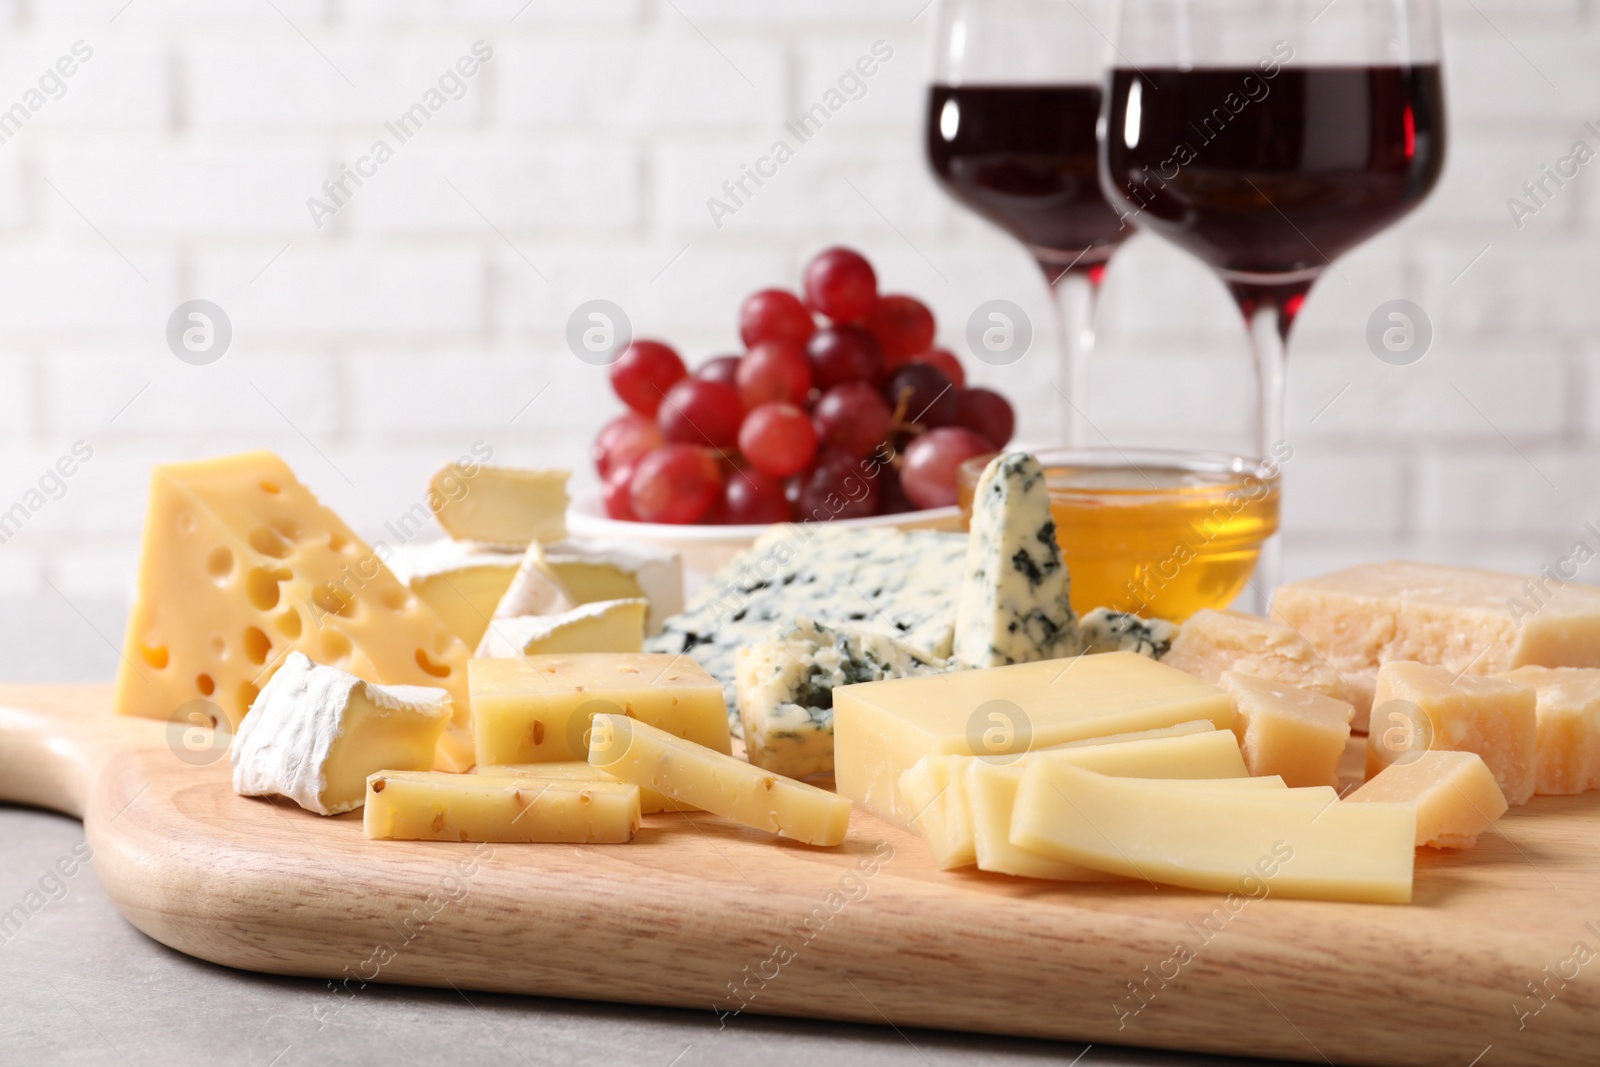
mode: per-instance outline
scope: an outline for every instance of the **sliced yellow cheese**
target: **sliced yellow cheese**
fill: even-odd
[[[1204,719],[1226,730],[1231,724],[1234,708],[1221,689],[1130,652],[1116,652],[1059,660],[850,685],[834,689],[835,773],[838,790],[875,814],[904,828],[912,815],[900,800],[899,781],[905,771],[923,757],[933,755],[994,755],[1052,746],[1080,739],[1177,725]]]
[[[201,698],[215,703],[237,729],[260,690],[291,649],[375,684],[439,687],[450,693],[455,717],[440,751],[451,745],[470,762],[470,719],[465,666],[469,651],[430,608],[396,579],[379,556],[303,486],[279,457],[268,452],[254,452],[158,467],[153,472],[136,599],[130,613],[114,700],[117,712],[166,719],[184,703]]]
[[[1096,746],[1142,740],[1185,736],[1201,733],[1221,732],[1216,724],[1209,720],[1198,720],[1173,726],[1096,737],[1086,738],[1048,747],[1052,750]]]
[[[1244,759],[1251,775],[1279,775],[1291,786],[1338,785],[1338,768],[1350,736],[1354,710],[1348,702],[1271,680],[1228,671],[1221,674],[1221,683],[1235,700],[1236,712],[1234,727]]]
[[[562,761],[539,763],[479,765],[475,771],[478,775],[493,777],[515,777],[583,781],[616,782],[617,779],[585,761]],[[639,789],[641,814],[651,814],[682,810],[687,806],[672,800],[653,790],[645,787]]]
[[[588,760],[618,779],[655,790],[668,797],[744,825],[813,845],[832,846],[840,844],[846,836],[851,808],[850,800],[810,785],[770,772],[622,715],[596,715]]]
[[[1368,737],[1366,773],[1370,779],[1389,765],[1405,762],[1430,749],[1477,752],[1489,766],[1509,805],[1523,805],[1535,792],[1537,764],[1537,728],[1535,687],[1505,680],[1458,674],[1452,669],[1409,662],[1389,662],[1380,667],[1371,731]]]
[[[439,501],[436,516],[441,526],[456,540],[474,541],[523,548],[531,542],[557,542],[566,537],[565,516],[569,501],[567,492],[568,470],[538,470],[483,466],[468,480],[456,465],[448,465],[435,474],[429,485],[433,499]],[[468,489],[464,494],[456,490],[464,483]]]
[[[619,782],[590,782],[425,772],[381,771],[368,778],[364,818],[364,835],[376,839],[526,843],[621,843],[630,841],[640,825],[639,789]]]
[[[689,656],[645,653],[619,654],[594,653],[505,659],[473,659],[469,665],[478,758],[484,764],[557,762],[588,759],[590,722],[599,713],[622,713],[725,754],[732,751],[726,703],[721,685]]]
[[[518,570],[523,556],[497,547],[449,540],[443,540],[420,546],[405,546],[395,551],[389,562],[390,568],[411,590],[437,613],[449,629],[470,648],[476,647]]]
[[[642,648],[648,601],[640,599],[597,602],[583,605],[558,614],[491,619],[477,651],[479,658],[512,657],[566,653],[638,653]]]
[[[941,869],[952,869],[975,863],[974,838],[970,806],[966,793],[966,767],[975,757],[954,755],[924,757],[903,773],[899,786],[910,826],[929,847],[936,865]]]
[[[1548,668],[1532,666],[1519,668],[1502,676],[1507,680],[1533,686],[1536,691],[1537,746],[1536,795],[1571,795],[1600,787],[1600,670],[1580,668]]]
[[[1132,878],[1203,890],[1259,896],[1261,886],[1271,895],[1317,899],[1406,903],[1411,899],[1416,813],[1404,804],[1320,804],[1293,791],[1204,790],[1163,781],[1108,777],[1056,760],[1034,760],[1028,766],[1017,794],[1010,838],[1014,844],[1049,857]]]
[[[1476,753],[1437,750],[1425,752],[1415,761],[1390,766],[1345,798],[1350,803],[1392,803],[1410,806],[1416,813],[1415,845],[1442,848],[1463,848],[1473,846],[1480,834],[1509,809],[1507,802],[1484,761]]]

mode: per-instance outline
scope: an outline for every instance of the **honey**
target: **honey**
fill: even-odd
[[[1071,605],[1080,615],[1100,606],[1180,623],[1202,608],[1227,608],[1245,589],[1260,557],[1262,545],[1278,531],[1280,498],[1278,464],[1200,453],[1080,450],[1038,454],[1045,467],[1057,537],[1071,575]],[[963,465],[959,480],[960,503],[966,520],[983,460]]]

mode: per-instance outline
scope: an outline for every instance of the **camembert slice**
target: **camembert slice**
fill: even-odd
[[[483,466],[468,480],[456,465],[448,465],[435,474],[429,486],[439,504],[435,517],[452,539],[512,546],[519,550],[534,541],[555,542],[566,538],[565,517],[569,501],[567,490],[568,470],[541,470]],[[464,482],[469,488],[465,494],[450,491]]]
[[[642,649],[644,624],[649,603],[641,599],[594,602],[556,614],[492,619],[476,654],[480,658],[516,657],[567,653],[637,653]]]

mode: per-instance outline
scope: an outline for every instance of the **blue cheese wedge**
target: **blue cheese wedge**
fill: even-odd
[[[1083,616],[1079,624],[1079,632],[1085,653],[1097,653],[1119,651],[1131,651],[1148,658],[1159,660],[1166,655],[1179,631],[1179,626],[1161,619],[1146,620],[1135,614],[1115,611],[1108,608],[1097,608]]]
[[[833,690],[837,686],[933,673],[949,669],[947,664],[893,637],[867,630],[829,627],[801,617],[792,629],[776,638],[740,649],[737,654],[735,688],[749,762],[795,779],[833,770]]]
[[[856,628],[894,636],[925,656],[941,659],[950,656],[955,616],[954,594],[960,583],[968,538],[960,534],[886,528],[856,529],[820,524],[775,526],[704,585],[684,612],[666,620],[662,632],[646,640],[645,651],[690,655],[725,686],[731,710],[736,707],[735,654],[740,647],[768,640],[803,616],[824,625]],[[739,726],[736,713],[730,710],[735,731]]]
[[[956,612],[953,658],[971,667],[997,667],[1076,655],[1082,650],[1069,597],[1070,580],[1056,537],[1044,470],[1036,457],[1018,451],[998,456],[987,465],[976,487],[965,566]]]

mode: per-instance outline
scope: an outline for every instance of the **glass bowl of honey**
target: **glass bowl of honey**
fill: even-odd
[[[1086,449],[1048,449],[1035,453],[1045,469],[1057,537],[1070,573],[1072,607],[1080,615],[1100,606],[1180,623],[1203,608],[1226,608],[1247,588],[1264,545],[1279,530],[1280,468],[1278,462],[1211,452],[1150,449]],[[958,471],[958,496],[964,522],[969,519],[976,484],[990,457],[974,457]]]

